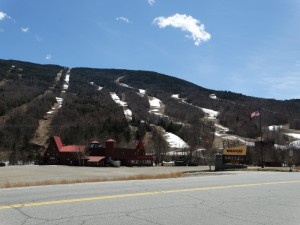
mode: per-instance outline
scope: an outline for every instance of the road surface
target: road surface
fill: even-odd
[[[47,186],[20,188],[0,189],[0,225],[33,225],[37,224],[50,225],[57,224],[88,225],[103,224],[108,225],[112,224],[145,225],[161,225],[176,224],[181,225],[202,224],[225,225],[232,224],[247,225],[251,224],[288,225],[300,225],[300,173],[276,172],[226,172],[220,175],[188,177],[172,179],[127,181]]]

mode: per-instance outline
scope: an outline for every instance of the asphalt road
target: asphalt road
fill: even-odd
[[[47,186],[20,188],[0,189],[0,225],[29,225],[42,224],[46,225],[59,224],[85,225],[106,224],[151,225],[155,224],[162,225],[176,224],[180,225],[203,224],[223,225],[240,224],[300,225],[300,173],[276,172],[227,172],[220,175],[188,177],[172,179],[127,181]]]

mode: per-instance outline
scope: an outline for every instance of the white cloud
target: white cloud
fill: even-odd
[[[51,60],[52,59],[52,55],[51,54],[47,54],[45,58],[47,60]]]
[[[147,0],[149,5],[153,6],[155,4],[156,0]]]
[[[29,27],[22,27],[21,30],[22,32],[27,33],[29,31]]]
[[[127,23],[131,23],[131,22],[128,18],[124,17],[117,17],[116,20],[119,21],[126,22]]]
[[[173,26],[171,27],[179,28],[183,31],[190,33],[190,35],[185,35],[188,37],[193,39],[196,46],[199,46],[201,42],[207,41],[210,40],[211,36],[207,31],[206,33],[205,29],[204,24],[201,24],[199,20],[195,19],[191,16],[190,16],[183,14],[175,14],[175,15],[168,17],[158,17],[153,20],[153,23],[158,25],[160,28],[164,28],[168,26]]]
[[[0,21],[1,21],[8,18],[8,19],[12,17],[9,16],[5,13],[1,11],[0,12]]]

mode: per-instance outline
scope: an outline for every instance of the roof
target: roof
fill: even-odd
[[[54,141],[56,144],[59,151],[63,146],[61,139],[59,136],[53,136]]]
[[[87,146],[79,145],[67,145],[69,146],[64,146],[60,149],[58,150],[61,152],[73,152],[75,153],[80,152],[84,152],[86,147]]]
[[[88,160],[88,162],[98,162],[106,158],[103,156],[89,156],[85,158],[89,159]]]
[[[94,141],[90,142],[90,144],[99,144],[101,143],[97,141]]]
[[[116,141],[112,139],[109,139],[105,142],[116,142]]]
[[[145,149],[144,146],[143,142],[140,140],[136,148],[136,149],[143,150]]]

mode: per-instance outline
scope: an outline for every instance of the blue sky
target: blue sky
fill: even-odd
[[[45,64],[58,64],[64,66],[75,67],[114,68],[155,71],[180,78],[210,89],[231,91],[257,97],[281,99],[300,99],[300,0],[136,0],[0,0],[0,59],[13,59]]]

